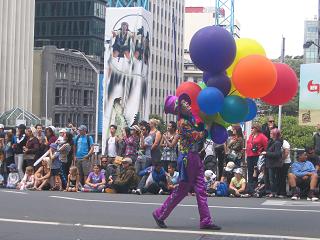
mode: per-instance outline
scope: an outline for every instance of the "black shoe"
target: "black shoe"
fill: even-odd
[[[156,216],[155,213],[152,213],[153,217],[157,224],[160,228],[167,228],[167,227],[163,220],[159,220]]]
[[[212,223],[212,224],[205,226],[200,227],[201,229],[214,230],[221,230],[222,228],[221,227],[216,225]]]

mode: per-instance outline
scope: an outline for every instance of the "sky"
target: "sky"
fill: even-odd
[[[299,55],[303,55],[304,31],[304,20],[308,19],[309,20],[317,16],[318,0],[235,0],[235,18],[239,20],[240,24],[240,36],[244,38],[252,38],[258,41],[265,48],[267,55],[270,59],[277,58],[281,55],[281,48],[282,36],[285,36],[286,42],[285,55],[289,55],[294,56]],[[215,6],[215,0],[186,0],[186,6]]]

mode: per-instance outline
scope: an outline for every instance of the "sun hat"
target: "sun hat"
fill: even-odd
[[[231,162],[228,162],[225,168],[226,171],[232,171],[235,167],[235,163],[230,161]]]

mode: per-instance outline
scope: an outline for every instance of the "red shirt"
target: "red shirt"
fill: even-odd
[[[246,152],[247,156],[250,157],[254,156],[258,156],[264,151],[267,149],[268,140],[266,136],[262,133],[260,133],[255,137],[251,134],[249,137],[247,141]],[[256,145],[258,146],[258,151],[253,153],[252,148],[255,144]]]

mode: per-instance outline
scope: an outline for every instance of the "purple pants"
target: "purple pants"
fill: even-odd
[[[198,153],[194,152],[188,152],[188,159],[187,168],[188,182],[179,182],[179,186],[173,190],[170,196],[166,200],[161,207],[155,210],[155,216],[160,220],[165,220],[176,206],[182,201],[184,197],[188,195],[189,191],[193,188],[196,194],[200,219],[200,227],[203,227],[212,224],[212,222],[207,202],[207,198],[204,179],[204,167]]]

